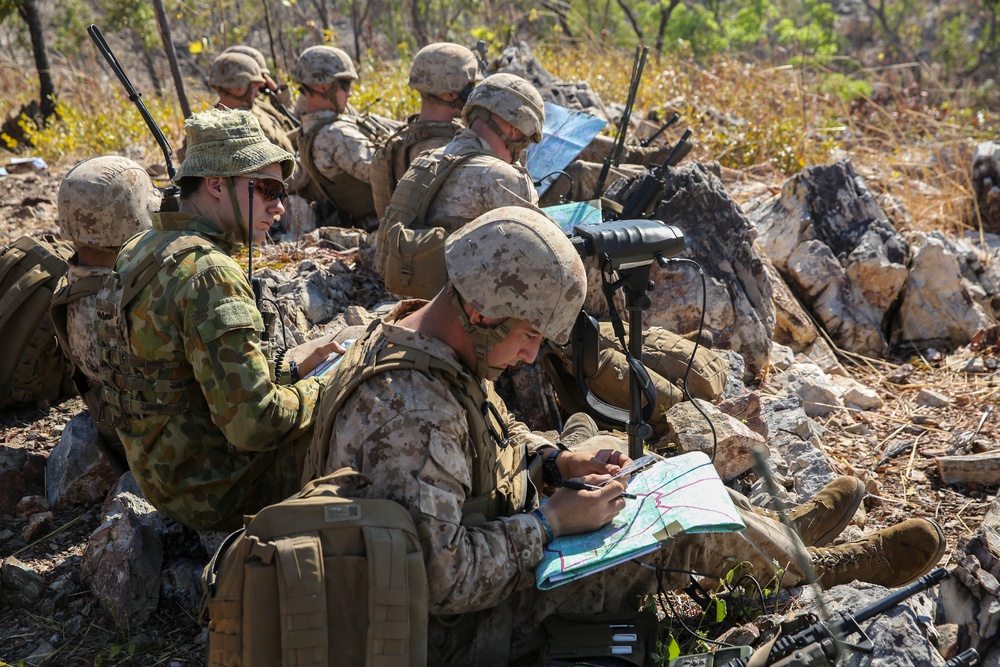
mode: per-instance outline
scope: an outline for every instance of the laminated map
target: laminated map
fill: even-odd
[[[547,590],[654,551],[676,535],[684,533],[726,532],[741,531],[746,527],[708,456],[702,452],[693,452],[660,461],[631,478],[627,491],[637,497],[626,501],[626,506],[611,523],[594,532],[556,538],[545,546],[542,560],[535,570],[537,588]]]

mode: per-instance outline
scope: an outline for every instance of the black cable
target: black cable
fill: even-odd
[[[286,349],[290,347],[288,344],[288,333],[284,321],[282,310],[278,303],[273,299],[269,297],[264,297],[262,301],[271,303],[275,308],[277,316],[281,325],[283,342]]]
[[[563,170],[555,170],[543,176],[537,180],[533,181],[533,186],[537,188],[547,179],[555,175],[564,175],[569,181],[570,186],[567,195],[560,195],[564,200],[568,200],[568,195],[573,192],[575,185],[575,181],[569,173]]]
[[[688,380],[696,353],[700,345],[700,341],[704,328],[705,316],[707,309],[707,285],[703,269],[698,262],[689,258],[677,257],[665,258],[659,252],[655,258],[661,268],[667,269],[669,264],[676,263],[689,263],[695,267],[700,277],[702,286],[702,301],[700,317],[694,349],[689,359],[682,382],[682,389],[687,400],[691,402],[697,411],[701,414],[708,424],[711,431],[713,444],[711,460],[714,464],[717,452],[717,434],[712,421],[690,394]]]

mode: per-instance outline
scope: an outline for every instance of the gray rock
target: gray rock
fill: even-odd
[[[49,456],[46,468],[46,496],[50,505],[55,508],[77,505],[89,505],[104,497],[117,479],[117,475],[101,452],[98,443],[99,434],[88,411],[83,411],[70,419],[63,431],[59,442]]]
[[[773,342],[770,355],[770,363],[773,370],[780,371],[787,370],[795,360],[795,356],[792,348],[786,346],[779,343]]]
[[[918,665],[925,667],[933,667],[944,664],[944,660],[930,642],[926,629],[929,619],[921,618],[907,600],[860,625],[873,642],[875,648],[870,655],[850,650],[837,662],[838,667],[911,667]],[[858,582],[848,586],[838,586],[823,592],[823,605],[833,614],[840,612],[855,613],[885,597],[892,592],[880,586]],[[823,613],[817,599],[804,606],[803,610],[821,615]],[[850,641],[858,639],[857,635],[846,638]]]
[[[794,394],[801,398],[804,411],[810,417],[824,417],[844,407],[841,397],[842,392],[835,387],[819,366],[811,363],[796,363],[787,370],[769,378],[766,385],[774,389],[779,395]]]
[[[33,610],[37,608],[45,593],[46,589],[43,577],[14,556],[4,559],[0,568],[0,587],[3,591],[3,599],[5,604],[18,609]]]
[[[687,164],[666,173],[664,190],[656,207],[654,217],[681,228],[686,240],[682,257],[696,260],[704,271],[707,290],[707,311],[705,315],[705,328],[713,334],[715,349],[733,349],[743,357],[745,364],[744,380],[749,381],[761,375],[767,368],[775,319],[771,282],[767,274],[762,256],[754,243],[756,234],[750,222],[739,207],[729,196],[720,180],[701,164]],[[649,273],[657,288],[649,294],[653,305],[646,314],[646,325],[657,325],[681,333],[697,330],[701,316],[702,282],[697,270],[686,263],[676,263],[664,269],[655,263]],[[632,193],[638,179],[622,179],[608,189],[608,198],[624,202]]]
[[[943,344],[966,345],[976,332],[995,323],[991,302],[996,292],[989,282],[985,285],[968,278],[964,269],[969,265],[969,246],[947,238],[937,232],[914,232],[907,235],[914,251],[911,266],[892,334],[892,343],[922,346]],[[970,268],[968,274],[975,276],[975,270]]]
[[[946,407],[951,404],[951,399],[944,395],[926,388],[924,388],[919,391],[917,398],[917,403],[922,406],[937,407]]]
[[[785,490],[789,493],[782,499],[798,504],[812,497],[837,476],[835,472],[818,445],[822,428],[803,411],[801,399],[797,396],[788,396],[783,398],[762,398],[761,418],[768,427],[768,445],[771,451],[767,465],[780,477],[790,481]],[[767,492],[763,484],[757,484],[751,496],[758,505],[756,496]]]
[[[896,299],[906,278],[908,247],[850,162],[843,161],[807,169],[786,182],[780,195],[754,211],[753,218],[760,235],[760,245],[793,290],[820,322],[839,347],[870,356],[881,356],[887,351],[887,340],[884,328],[886,315]]]
[[[18,504],[22,498],[28,495],[44,495],[46,456],[39,454],[30,453],[22,447],[0,445],[0,515],[14,515]]]

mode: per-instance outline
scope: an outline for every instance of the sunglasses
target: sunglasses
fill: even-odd
[[[283,181],[261,174],[251,173],[242,175],[243,177],[253,179],[255,192],[268,201],[284,200],[288,194]]]
[[[352,80],[348,79],[338,79],[337,81],[341,90],[347,93],[350,89],[352,84]]]

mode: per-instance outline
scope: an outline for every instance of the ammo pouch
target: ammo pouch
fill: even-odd
[[[368,478],[346,467],[329,476],[309,483],[297,494],[248,518],[246,528],[227,537],[202,573],[209,620],[208,667],[303,666],[421,667],[426,664],[428,609],[428,588],[421,547],[411,516],[403,506],[391,500],[345,497],[370,483]]]
[[[558,614],[550,616],[543,621],[547,637],[542,656],[542,667],[600,666],[604,667],[633,665],[639,667],[653,665],[652,655],[656,648],[658,622],[655,612],[644,610],[636,613],[568,614]]]

